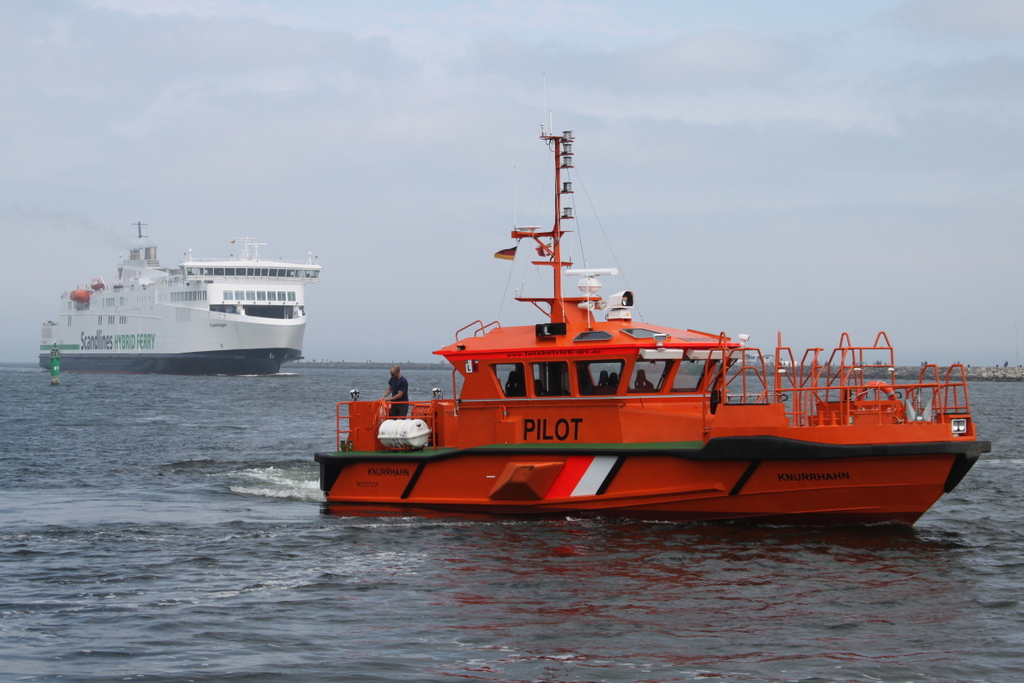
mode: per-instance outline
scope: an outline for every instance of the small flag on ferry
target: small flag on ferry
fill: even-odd
[[[517,247],[514,246],[510,248],[504,249],[497,252],[494,255],[495,258],[507,260],[512,260],[514,259]]]

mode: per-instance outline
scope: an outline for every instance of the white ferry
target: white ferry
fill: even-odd
[[[261,260],[257,248],[265,245],[247,237],[241,239],[241,257],[217,260],[193,258],[190,250],[176,268],[160,266],[156,248],[140,233],[143,224],[139,224],[139,243],[130,249],[128,259],[122,261],[112,284],[96,277],[88,288],[82,287],[62,294],[59,318],[42,325],[39,365],[49,370],[51,350],[59,349],[62,371],[185,374],[274,374],[283,362],[300,358],[306,320],[304,284],[318,282],[321,269],[310,256],[305,263]]]

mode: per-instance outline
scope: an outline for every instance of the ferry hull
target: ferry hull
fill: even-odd
[[[987,442],[953,442],[860,446],[833,446],[794,442],[787,458],[785,440],[777,439],[766,449],[763,440],[727,440],[687,452],[672,452],[648,449],[590,449],[589,455],[531,451],[486,453],[487,448],[416,455],[409,453],[317,453],[328,511],[344,514],[386,510],[527,515],[593,514],[651,520],[694,521],[744,520],[753,522],[811,525],[890,523],[911,525],[945,493],[952,490],[989,446]]]
[[[77,354],[65,352],[61,357],[61,372],[70,372],[193,375],[265,375],[278,373],[283,362],[301,357],[300,349],[280,348],[251,349],[173,354]],[[48,354],[39,354],[40,367],[47,370],[50,366],[50,358]]]

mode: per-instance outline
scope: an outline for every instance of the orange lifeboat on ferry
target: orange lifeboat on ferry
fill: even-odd
[[[106,286],[104,281],[100,278],[94,278],[90,286],[93,291],[98,291],[104,289]]]
[[[883,331],[870,346],[854,346],[846,333],[829,357],[816,347],[798,357],[779,339],[770,362],[755,348],[721,334],[647,324],[632,320],[633,292],[624,291],[602,300],[594,280],[613,271],[570,270],[560,245],[573,211],[560,205],[572,188],[561,176],[572,168],[572,131],[541,136],[554,151],[555,209],[552,229],[513,229],[512,239],[534,241],[539,258],[531,263],[552,269],[552,291],[545,297],[516,297],[539,308],[547,319],[531,327],[509,327],[478,321],[456,332],[454,343],[435,352],[448,360],[463,382],[454,398],[409,402],[409,414],[393,415],[384,401],[347,401],[336,404],[336,448],[315,455],[328,510],[356,514],[396,511],[546,515],[593,514],[680,521],[735,520],[796,524],[913,523],[943,495],[955,488],[990,444],[977,438],[963,365],[957,364],[942,372],[934,365],[923,366],[915,380],[897,382],[893,349]],[[580,296],[563,295],[562,276],[581,275]]]
[[[92,294],[92,291],[80,288],[72,291],[69,295],[69,298],[73,301],[84,303],[89,302]]]

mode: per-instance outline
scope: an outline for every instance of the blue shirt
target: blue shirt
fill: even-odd
[[[388,384],[391,389],[391,397],[395,397],[400,394],[403,396],[398,400],[401,402],[409,401],[408,390],[408,380],[404,377],[391,377],[388,382]]]

